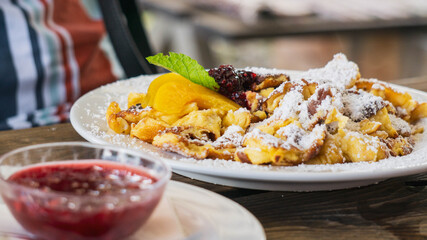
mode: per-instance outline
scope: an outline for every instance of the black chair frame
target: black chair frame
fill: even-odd
[[[127,77],[132,77],[144,74],[152,74],[157,73],[156,67],[148,63],[145,57],[153,55],[152,53],[145,29],[142,22],[141,15],[135,0],[98,0],[103,17],[105,26],[114,49],[119,61],[122,66]]]

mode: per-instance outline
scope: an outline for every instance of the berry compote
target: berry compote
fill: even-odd
[[[66,161],[53,164],[36,165],[22,169],[9,177],[7,181],[39,190],[39,194],[28,194],[19,188],[15,198],[4,197],[16,219],[29,231],[43,238],[59,240],[64,239],[122,239],[137,230],[147,219],[159,201],[161,193],[148,190],[143,195],[141,189],[148,188],[158,180],[140,167],[133,167],[108,161],[96,160],[84,160],[82,161]]]
[[[217,68],[209,69],[209,75],[214,78],[220,87],[218,92],[232,100],[241,106],[249,109],[250,107],[246,97],[246,91],[251,90],[253,85],[257,80],[257,76],[255,73],[248,71],[235,69],[232,65],[221,65]]]

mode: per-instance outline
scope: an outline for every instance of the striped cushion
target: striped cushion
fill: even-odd
[[[0,129],[16,129],[49,124],[67,121],[71,104],[81,95],[99,86],[123,77],[123,72],[116,59],[109,42],[98,8],[97,1],[79,0],[0,0],[0,100],[1,104],[0,117]]]

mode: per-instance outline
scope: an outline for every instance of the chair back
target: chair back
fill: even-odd
[[[148,63],[145,57],[153,55],[152,54],[151,48],[144,28],[139,10],[135,0],[98,0],[103,17],[105,26],[110,38],[112,44],[119,61],[122,66],[127,77],[133,77],[144,74],[152,74],[157,73],[156,67]]]

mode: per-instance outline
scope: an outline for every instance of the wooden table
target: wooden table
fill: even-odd
[[[268,239],[376,239],[427,239],[427,176],[419,175],[391,179],[378,184],[354,189],[316,192],[276,192],[241,189],[221,186],[190,179],[173,173],[172,179],[201,187],[218,193],[240,204],[254,214],[263,225]],[[66,141],[85,141],[74,130],[70,123],[22,130],[0,131],[0,155],[16,148],[33,144]],[[396,81],[403,85],[414,86],[421,90],[427,91],[427,77]]]

